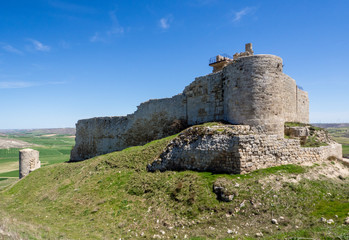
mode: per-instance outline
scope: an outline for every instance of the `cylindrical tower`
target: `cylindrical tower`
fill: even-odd
[[[19,151],[19,177],[20,179],[24,177],[30,173],[30,172],[40,168],[41,164],[39,158],[39,151],[31,149],[23,149]]]
[[[282,94],[283,90],[282,71],[282,58],[272,55],[253,55],[239,58],[223,69],[223,74],[225,78],[224,93],[224,108],[225,120],[234,124],[245,124],[253,126],[261,126],[267,134],[276,134],[280,136],[284,135],[283,103]]]

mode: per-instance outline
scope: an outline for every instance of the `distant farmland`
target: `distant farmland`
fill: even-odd
[[[1,188],[17,180],[19,175],[18,165],[19,153],[20,149],[27,146],[40,152],[40,159],[42,166],[68,161],[70,156],[70,152],[75,142],[75,137],[71,134],[57,134],[57,132],[66,132],[66,130],[60,131],[56,131],[53,133],[45,129],[44,131],[36,130],[32,132],[28,130],[12,130],[0,136],[0,139],[10,141],[24,143],[23,147],[17,148],[0,149],[0,188]]]

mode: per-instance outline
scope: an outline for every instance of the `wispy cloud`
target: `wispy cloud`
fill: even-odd
[[[32,47],[37,51],[48,52],[52,49],[49,46],[45,45],[37,40],[33,39],[28,39],[32,44]]]
[[[245,16],[253,13],[253,8],[247,7],[237,12],[234,12],[233,21],[234,22],[238,22]]]
[[[124,32],[124,28],[120,25],[116,15],[115,11],[113,11],[109,13],[109,17],[111,21],[111,26],[107,29],[104,31],[99,32],[95,32],[94,34],[90,39],[91,42],[105,42],[109,41],[112,37],[122,35]]]
[[[125,33],[124,32],[124,28],[120,26],[120,25],[116,16],[116,15],[115,11],[113,11],[109,13],[110,18],[112,22],[112,26],[111,27],[107,32],[108,35],[121,34]]]
[[[170,28],[170,24],[171,24],[173,20],[173,16],[171,15],[169,15],[169,16],[161,18],[159,21],[159,25],[162,29],[166,30],[166,29]]]
[[[0,89],[8,89],[25,88],[40,86],[51,85],[56,85],[65,84],[65,82],[34,82],[16,81],[2,81],[4,82],[0,82]]]
[[[23,53],[23,52],[8,44],[2,44],[2,49],[8,52],[13,53],[20,55],[24,54]]]

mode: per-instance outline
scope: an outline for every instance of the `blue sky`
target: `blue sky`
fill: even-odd
[[[292,77],[310,94],[310,122],[349,122],[349,66],[348,62],[349,50],[349,1],[331,0],[310,1],[250,0],[170,0],[166,1],[116,0],[91,1],[65,0],[2,1],[0,11],[0,129],[27,128],[73,127],[79,119],[101,116],[118,116],[134,112],[140,103],[149,99],[170,97],[179,93],[196,77],[210,73],[211,69],[208,65],[209,58],[221,53],[232,54],[243,51],[245,43],[252,42],[256,54],[276,54],[284,59],[284,72]]]

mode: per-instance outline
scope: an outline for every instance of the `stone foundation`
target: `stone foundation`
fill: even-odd
[[[342,159],[342,145],[332,142],[327,146],[312,148],[301,147],[299,139],[285,139],[275,135],[269,135],[265,134],[259,129],[245,125],[226,125],[212,127],[196,126],[192,127],[183,132],[168,145],[160,156],[151,164],[147,165],[148,171],[184,170],[207,171],[217,173],[247,173],[258,169],[287,164],[295,164],[307,162],[317,162],[332,157]]]

